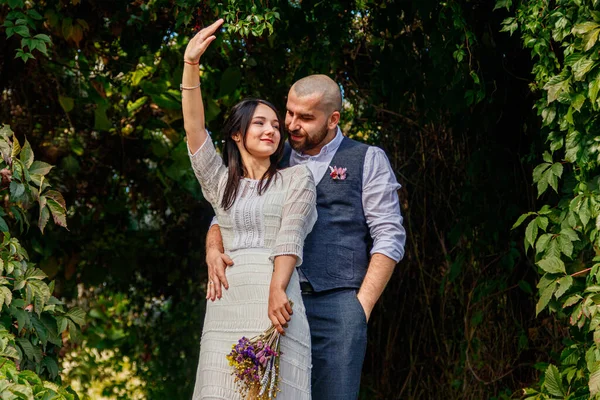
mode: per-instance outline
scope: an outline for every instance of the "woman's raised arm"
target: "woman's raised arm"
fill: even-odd
[[[198,69],[200,58],[206,50],[212,41],[216,39],[215,32],[223,23],[223,19],[219,19],[211,25],[203,29],[192,38],[188,44],[184,56],[184,67],[181,87],[182,93],[182,105],[184,125],[188,141],[188,148],[192,154],[196,152],[206,140],[207,134],[205,124],[204,106],[202,101]]]

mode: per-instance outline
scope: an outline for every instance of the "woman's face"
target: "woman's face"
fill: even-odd
[[[247,152],[252,156],[258,158],[268,158],[277,150],[281,137],[279,122],[275,113],[271,108],[263,104],[259,104],[256,108],[249,126],[246,133],[245,150],[242,136],[240,135],[234,138],[241,153]]]

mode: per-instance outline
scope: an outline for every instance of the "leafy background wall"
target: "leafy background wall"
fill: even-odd
[[[283,111],[287,92],[293,81],[310,73],[326,73],[340,83],[344,94],[343,132],[385,149],[403,187],[399,193],[408,236],[407,251],[372,317],[361,395],[365,399],[449,399],[516,398],[526,391],[538,398],[587,398],[598,390],[598,353],[594,336],[600,317],[596,312],[598,216],[597,145],[599,7],[595,1],[367,1],[219,1],[163,0],[122,2],[49,0],[44,1],[0,0],[0,88],[0,122],[8,125],[22,144],[26,136],[36,159],[56,166],[46,177],[64,197],[68,230],[51,224],[44,229],[20,229],[6,202],[8,229],[28,253],[29,259],[54,281],[54,296],[85,311],[81,336],[59,344],[63,386],[71,386],[84,398],[189,399],[193,386],[203,314],[206,276],[203,239],[212,214],[190,169],[183,134],[179,89],[184,46],[193,32],[220,16],[229,24],[208,52],[201,68],[208,126],[217,141],[227,110],[243,97],[256,96],[271,100]],[[60,383],[34,366],[19,365]],[[39,202],[28,211],[39,215]],[[0,318],[9,318],[4,306]]]

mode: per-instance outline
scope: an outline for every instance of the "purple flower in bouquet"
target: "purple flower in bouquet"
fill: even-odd
[[[280,347],[280,333],[272,326],[261,334],[251,339],[243,337],[237,343],[232,346],[232,350],[227,356],[229,363],[233,368],[233,372],[239,391],[243,398],[247,399],[266,400],[274,398],[279,390],[278,387]]]

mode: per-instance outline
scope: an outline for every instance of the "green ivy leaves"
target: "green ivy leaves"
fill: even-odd
[[[28,400],[39,399],[66,400],[74,400],[78,398],[76,394],[71,390],[64,389],[55,384],[41,379],[34,373],[28,370],[20,370],[14,362],[10,360],[4,360],[0,369],[0,398],[8,400],[24,399]],[[48,367],[48,363],[45,357],[41,363]],[[57,370],[57,365],[52,365],[52,368]],[[0,331],[0,338],[3,332]],[[1,344],[0,346],[0,355],[1,353]]]
[[[545,377],[544,386],[548,391],[552,395],[560,397],[565,397],[565,392],[564,388],[562,384],[562,377],[556,366],[550,364],[547,369],[545,373]]]
[[[581,36],[581,44],[585,53],[592,48],[596,43],[598,39],[600,32],[600,24],[595,22],[587,21],[576,25],[572,30],[573,34]]]
[[[46,177],[53,167],[45,162],[35,160],[30,144],[26,139],[22,147],[17,138],[13,138],[13,134],[9,127],[5,125],[0,131],[0,150],[4,163],[0,162],[0,171],[3,166],[6,173],[1,182],[8,185],[11,198],[21,210],[16,216],[29,224],[24,215],[24,211],[31,202],[37,201],[39,205],[38,227],[43,232],[51,215],[56,224],[65,228],[67,227],[66,216],[66,204],[62,195],[58,192],[51,189]],[[0,231],[7,226],[0,212]]]
[[[0,191],[4,190],[6,203],[0,210],[0,311],[0,380],[0,398],[13,399],[75,399],[76,395],[56,385],[42,380],[39,376],[46,376],[56,380],[58,373],[57,352],[62,346],[62,336],[74,338],[85,323],[85,312],[77,307],[66,310],[62,303],[52,295],[54,283],[48,284],[46,274],[30,262],[28,254],[15,237],[11,237],[7,218],[12,217],[19,223],[22,230],[25,223],[29,227],[27,212],[37,202],[40,208],[39,228],[43,231],[51,215],[56,224],[66,227],[66,206],[63,196],[51,187],[46,178],[53,166],[35,159],[33,151],[27,140],[21,145],[7,125],[0,128]],[[19,370],[15,369],[18,362]]]
[[[559,258],[555,256],[550,256],[552,257],[545,258],[539,261],[537,265],[547,273],[559,273],[566,274],[565,266],[563,261]]]
[[[536,167],[533,172],[533,178],[535,183],[537,183],[538,197],[542,195],[547,189],[549,184],[553,188],[555,192],[558,192],[558,179],[563,175],[563,165],[560,163],[553,163],[551,154],[547,152],[544,155],[544,162]]]
[[[570,78],[563,75],[557,75],[549,79],[547,83],[543,87],[548,93],[547,100],[548,105],[558,99],[561,94],[570,92]]]
[[[20,58],[25,62],[30,59],[35,58],[32,52],[36,50],[44,55],[48,56],[47,47],[52,44],[49,36],[45,34],[34,34],[38,24],[43,18],[35,9],[31,8],[27,10],[21,10],[24,6],[23,2],[17,1],[9,1],[9,6],[12,10],[7,15],[3,25],[5,29],[7,38],[17,35],[21,37],[21,48],[17,49],[15,58]]]
[[[274,31],[274,26],[275,21],[280,19],[280,15],[276,7],[272,8],[266,8],[258,10],[257,4],[234,0],[228,3],[227,9],[222,13],[226,23],[224,27],[230,33],[236,33],[246,37],[251,36],[262,36],[266,29],[271,36]]]
[[[600,259],[597,255],[600,242],[600,149],[597,128],[597,112],[599,108],[600,76],[598,69],[598,40],[600,36],[600,15],[591,9],[587,3],[562,0],[555,3],[556,7],[547,7],[547,1],[519,2],[516,14],[503,22],[503,30],[511,33],[520,29],[524,45],[530,49],[535,63],[534,71],[535,81],[531,87],[540,91],[541,98],[537,106],[544,128],[548,134],[549,151],[542,153],[543,162],[533,169],[533,180],[537,187],[538,197],[546,203],[538,212],[531,212],[519,217],[513,229],[530,219],[526,227],[524,242],[526,252],[530,247],[535,253],[535,264],[542,275],[537,285],[539,299],[536,305],[536,315],[547,309],[565,317],[567,323],[594,338],[592,343],[583,336],[561,354],[560,365],[547,365],[539,392],[531,388],[524,390],[529,399],[566,398],[589,398],[600,394]],[[498,1],[495,8],[510,8],[510,2]]]

